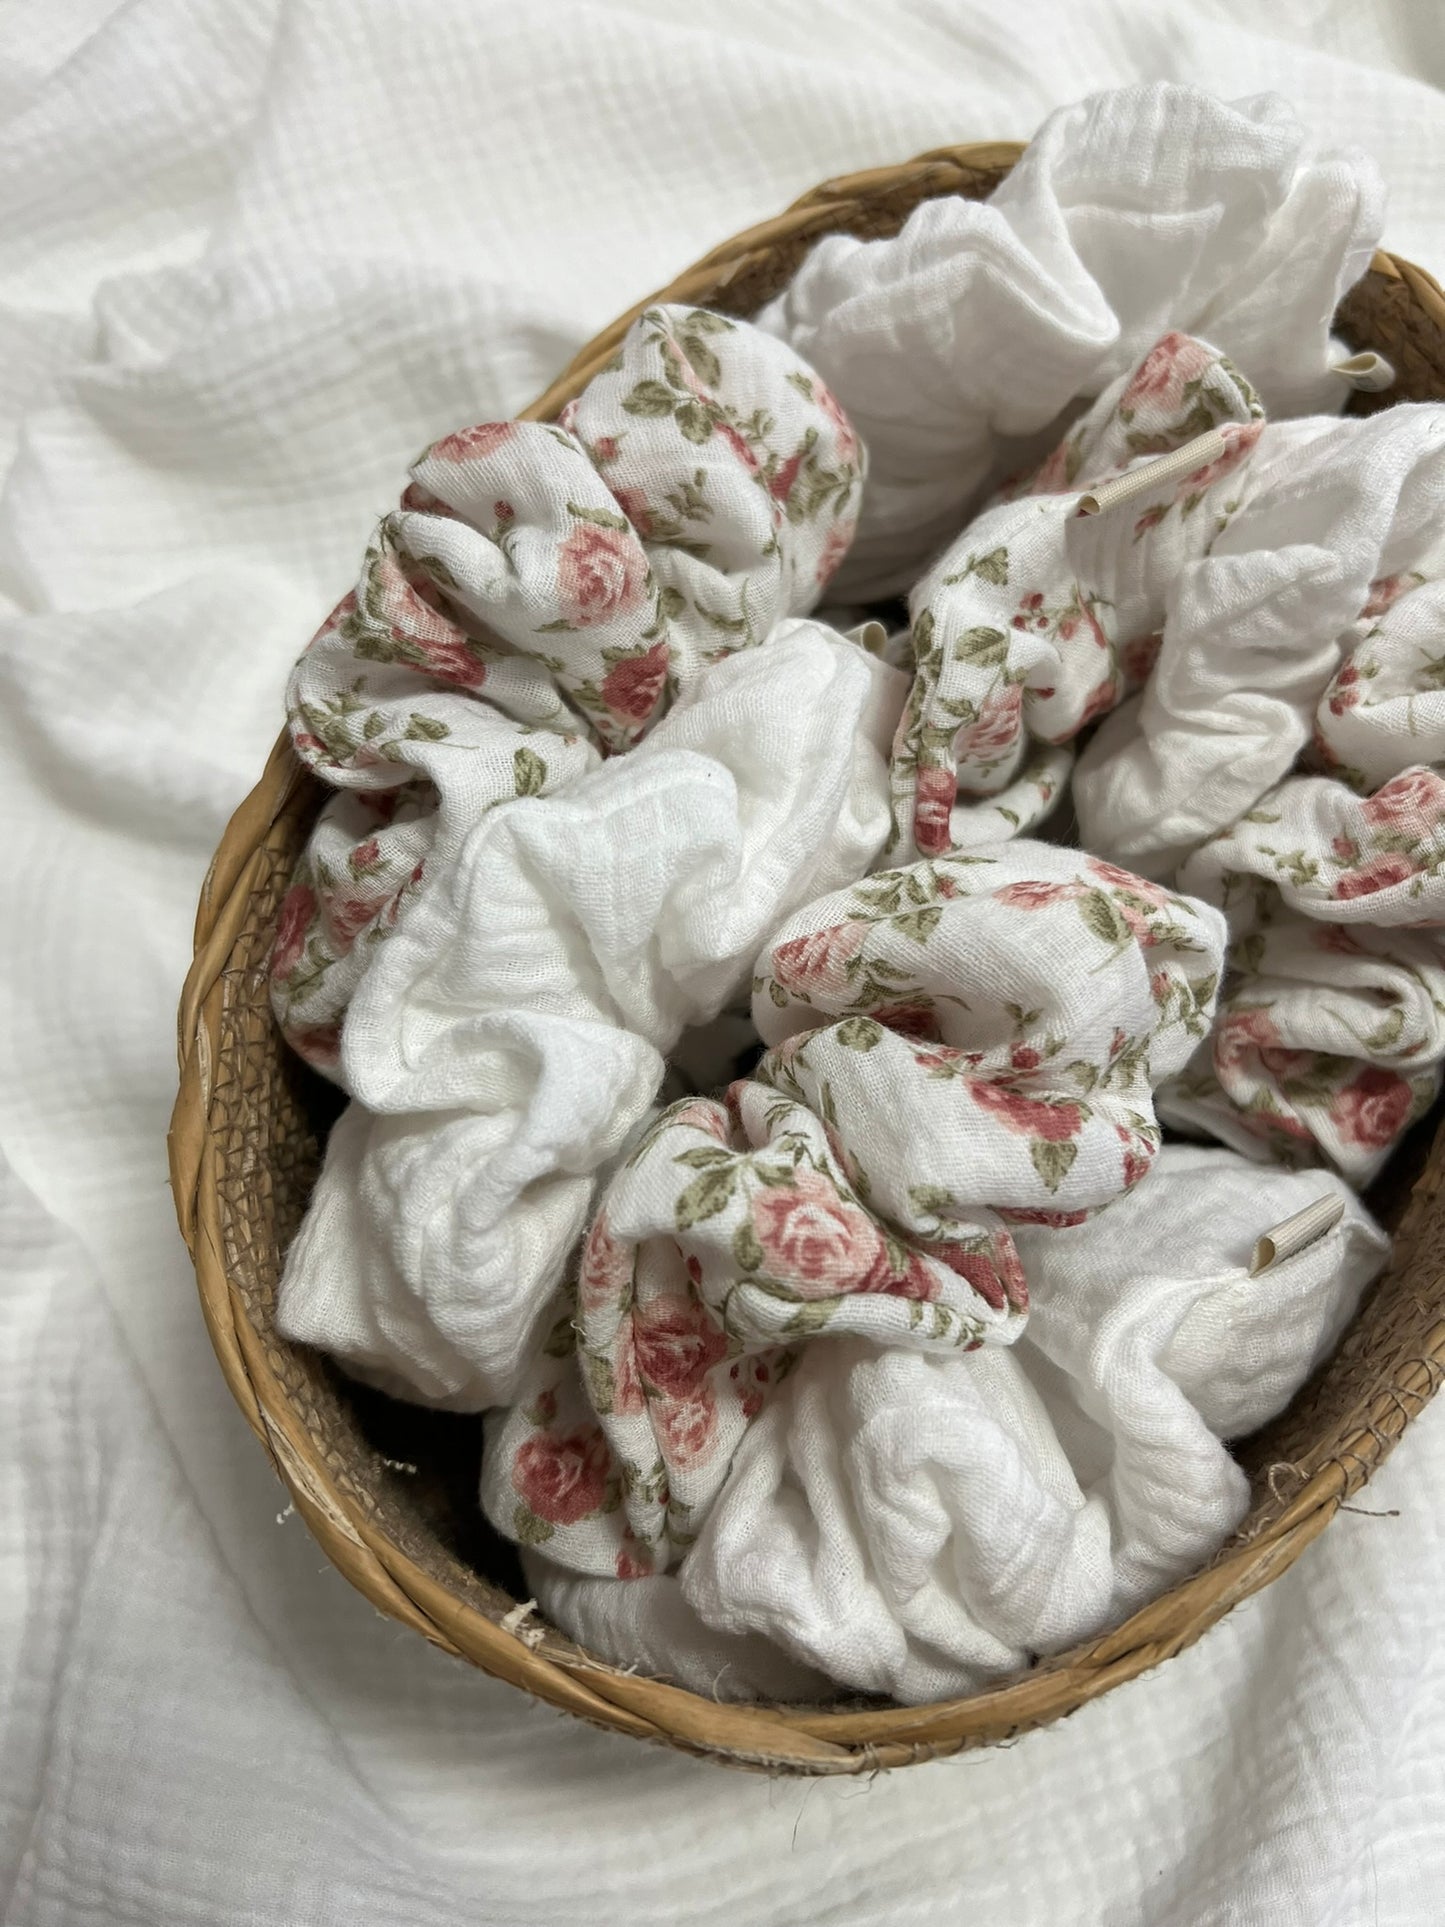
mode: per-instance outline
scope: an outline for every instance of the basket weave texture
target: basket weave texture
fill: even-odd
[[[273,1327],[277,1276],[310,1194],[337,1097],[288,1053],[269,1010],[267,968],[280,899],[326,792],[295,760],[283,735],[256,786],[229,824],[204,885],[179,1020],[180,1086],[168,1146],[180,1228],[194,1260],[204,1315],[226,1381],[321,1548],[372,1603],[451,1653],[559,1708],[602,1726],[737,1765],[798,1774],[852,1774],[996,1743],[1062,1716],[1188,1647],[1230,1608],[1283,1573],[1370,1475],[1445,1376],[1445,1132],[1434,1118],[1397,1157],[1380,1212],[1397,1231],[1393,1266],[1364,1304],[1332,1360],[1275,1422],[1241,1451],[1254,1496],[1245,1524],[1212,1563],[1109,1632],[984,1693],[926,1706],[858,1704],[817,1709],[721,1703],[607,1666],[550,1629],[528,1640],[502,1626],[520,1577],[511,1551],[489,1533],[476,1504],[481,1422],[397,1406],[351,1385],[323,1357],[283,1341]],[[550,419],[612,354],[634,316],[653,301],[687,302],[747,317],[786,285],[809,246],[828,232],[891,236],[923,199],[987,196],[1022,152],[1015,143],[956,146],[822,184],[777,217],[726,242],[596,337],[525,414]],[[1360,407],[1445,397],[1445,295],[1427,273],[1381,252],[1336,317],[1342,335],[1392,361],[1399,377],[1387,395],[1356,398]]]

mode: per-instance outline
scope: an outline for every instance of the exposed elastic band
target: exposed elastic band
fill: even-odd
[[[1392,386],[1396,377],[1396,371],[1390,362],[1374,351],[1365,351],[1333,364],[1330,371],[1344,378],[1356,391],[1379,392]]]
[[[1167,481],[1205,466],[1225,453],[1229,444],[1222,429],[1216,427],[1166,455],[1141,465],[1081,496],[1078,505],[1080,512],[1087,515],[1102,513],[1150,492]]]
[[[1249,1273],[1255,1277],[1275,1264],[1284,1262],[1309,1246],[1339,1223],[1345,1212],[1345,1200],[1339,1193],[1333,1193],[1315,1201],[1259,1238],[1255,1247]]]

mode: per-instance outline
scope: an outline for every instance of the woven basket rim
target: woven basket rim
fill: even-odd
[[[232,963],[258,881],[300,817],[314,812],[316,799],[283,731],[255,788],[234,813],[206,876],[197,911],[194,959],[184,985],[178,1020],[179,1091],[167,1144],[178,1221],[195,1266],[203,1314],[226,1382],[313,1535],[335,1565],[374,1605],[451,1653],[581,1719],[738,1765],[813,1775],[867,1772],[999,1741],[1062,1716],[1184,1649],[1237,1603],[1276,1579],[1326,1527],[1342,1503],[1361,1486],[1445,1377],[1445,1294],[1424,1309],[1437,1314],[1419,1346],[1359,1410],[1356,1430],[1320,1463],[1296,1462],[1284,1467],[1298,1488],[1258,1530],[1105,1634],[989,1690],[927,1705],[842,1709],[718,1703],[662,1681],[622,1672],[546,1636],[536,1648],[424,1572],[348,1494],[333,1473],[279,1380],[268,1341],[253,1326],[227,1266],[220,1194],[220,1149],[210,1123],[221,1080],[218,1035],[229,1000],[244,994]],[[714,302],[781,246],[796,250],[827,232],[856,228],[861,211],[885,200],[893,209],[997,184],[1024,149],[1020,142],[982,142],[937,148],[901,164],[826,180],[775,217],[726,241],[589,341],[521,418],[549,419],[609,357],[636,315],[657,302]],[[1383,250],[1371,266],[1428,325],[1445,333],[1445,295],[1432,275]],[[1444,1133],[1397,1233],[1395,1267],[1407,1266],[1445,1172]]]

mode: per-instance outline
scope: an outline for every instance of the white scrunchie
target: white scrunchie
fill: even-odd
[[[1334,1340],[1386,1250],[1386,1240],[1344,1184],[1331,1174],[1262,1171],[1227,1152],[1168,1146],[1147,1182],[1076,1229],[1022,1228],[1017,1235],[1034,1297],[1030,1328],[1016,1347],[951,1357],[899,1350],[880,1353],[859,1340],[811,1348],[742,1441],[731,1476],[680,1571],[683,1594],[715,1633],[763,1635],[846,1687],[917,1703],[969,1691],[1104,1628],[1207,1559],[1247,1509],[1248,1483],[1220,1439],[1253,1429],[1285,1402]],[[1340,1225],[1290,1260],[1251,1278],[1249,1253],[1261,1232],[1331,1192],[1346,1206]]]
[[[1170,328],[1207,336],[1249,373],[1272,416],[1342,408],[1347,390],[1328,370],[1330,321],[1342,295],[1366,269],[1382,228],[1385,192],[1375,165],[1360,154],[1315,153],[1287,103],[1266,95],[1227,104],[1196,90],[1158,82],[1096,95],[1051,114],[1003,184],[983,203],[947,196],[922,202],[895,238],[868,242],[838,234],[823,239],[757,323],[785,340],[828,380],[870,448],[871,478],[856,543],[837,581],[840,595],[860,599],[907,590],[925,561],[960,528],[990,478],[1039,457],[1072,402],[1100,394]]]

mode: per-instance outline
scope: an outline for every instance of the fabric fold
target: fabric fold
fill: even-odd
[[[445,860],[434,850],[425,888],[372,959],[354,995],[343,1040],[344,1080],[357,1099],[338,1131],[282,1280],[277,1321],[287,1336],[324,1345],[357,1370],[427,1400],[477,1409],[511,1402],[589,1209],[599,1170],[642,1124],[662,1085],[665,1058],[687,1028],[706,1025],[747,989],[755,952],[770,928],[816,889],[868,868],[887,834],[886,748],[903,694],[898,673],[818,623],[782,624],[767,647],[721,660],[642,743],[551,796],[523,796],[486,811]]]
[[[1365,270],[1383,225],[1384,195],[1375,165],[1360,154],[1314,151],[1289,106],[1271,94],[1225,103],[1188,88],[1157,82],[1095,95],[1050,115],[1003,184],[983,203],[948,197],[922,202],[895,237],[870,242],[834,234],[816,245],[784,292],[758,315],[758,325],[787,341],[827,380],[870,449],[870,485],[856,541],[839,578],[839,593],[861,599],[906,590],[927,558],[955,533],[990,482],[1057,439],[1069,408],[1098,395],[1171,328],[1207,336],[1250,373],[1271,416],[1338,411],[1348,391],[1329,371],[1330,321],[1342,295]]]
[[[849,1688],[917,1703],[971,1691],[1102,1629],[1208,1559],[1246,1511],[1247,1482],[1219,1437],[1253,1428],[1286,1401],[1336,1335],[1387,1249],[1383,1236],[1338,1177],[1259,1170],[1228,1152],[1168,1147],[1148,1182],[1079,1227],[1023,1226],[1017,1233],[1034,1300],[1030,1328],[1016,1347],[956,1357],[873,1349],[860,1340],[810,1350],[743,1440],[731,1475],[680,1572],[684,1596],[716,1632],[762,1634]],[[1274,1270],[1251,1279],[1248,1258],[1258,1233],[1331,1189],[1343,1196],[1346,1215],[1330,1233]]]

